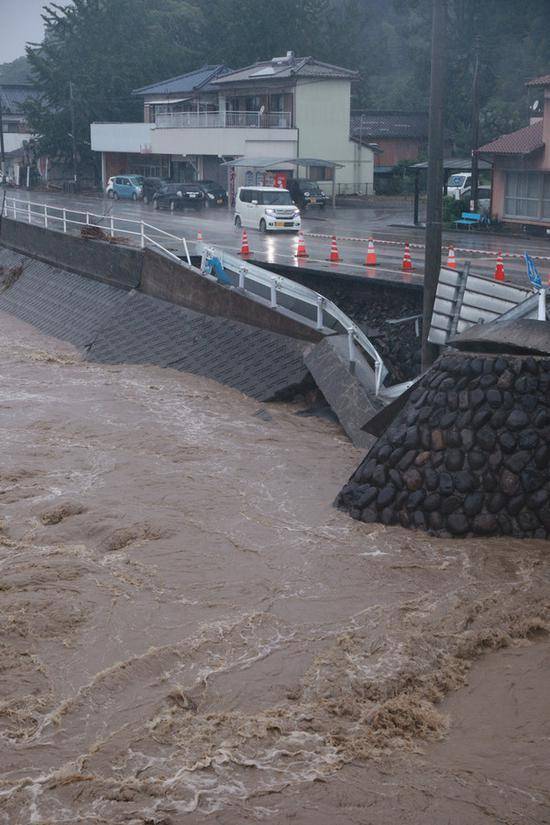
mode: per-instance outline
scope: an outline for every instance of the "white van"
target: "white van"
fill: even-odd
[[[263,232],[272,231],[298,231],[301,226],[300,212],[293,202],[288,190],[274,187],[252,186],[248,187],[244,186],[238,189],[235,205],[235,216],[234,221],[236,227],[249,227],[258,229]]]
[[[464,192],[471,187],[471,174],[466,172],[459,172],[451,175],[448,181],[447,188],[447,194],[457,200],[464,199]]]

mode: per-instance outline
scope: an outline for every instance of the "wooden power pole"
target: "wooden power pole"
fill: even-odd
[[[431,66],[427,187],[427,209],[425,243],[425,262],[422,335],[422,370],[428,368],[437,357],[438,348],[427,340],[441,263],[443,174],[443,139],[444,109],[447,0],[433,0],[431,55]]]
[[[472,143],[471,148],[471,208],[473,212],[477,212],[478,206],[478,199],[479,177],[477,149],[479,145],[479,73],[480,51],[480,42],[479,35],[475,35],[474,60],[472,90],[472,122],[471,139]]]

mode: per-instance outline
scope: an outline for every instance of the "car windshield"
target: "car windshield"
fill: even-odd
[[[285,190],[265,192],[259,193],[259,203],[266,205],[290,205],[293,203],[289,192]]]
[[[183,185],[179,187],[181,191],[186,192],[198,192],[200,191],[200,187],[198,185],[194,184],[186,184],[188,185]]]
[[[135,175],[133,175],[129,178],[132,184],[141,186],[142,185],[144,180],[143,176]]]
[[[213,182],[203,182],[201,183],[200,184],[201,188],[209,192],[215,192],[222,191],[222,189],[220,185]]]
[[[461,187],[465,182],[465,175],[456,174],[451,176],[450,180],[448,185],[454,187]]]
[[[183,187],[182,186],[181,184],[166,184],[165,186],[164,184],[162,191],[168,193],[174,193],[178,191],[181,191]]]
[[[302,179],[299,181],[300,187],[303,191],[308,191],[319,192],[321,191],[318,184],[312,180]]]

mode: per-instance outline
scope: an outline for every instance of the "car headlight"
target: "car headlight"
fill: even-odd
[[[177,197],[181,198],[183,196],[181,191],[177,191]]]
[[[295,219],[299,217],[300,217],[301,212],[297,209],[297,211],[296,209],[293,216],[294,218]]]
[[[209,193],[207,193],[207,197],[210,199],[215,199],[215,196],[213,194]]]
[[[310,197],[310,194],[307,190],[305,193],[304,191],[304,196],[306,197]]]
[[[275,217],[276,215],[275,211],[272,209],[266,209],[265,212],[266,215],[270,217]]]

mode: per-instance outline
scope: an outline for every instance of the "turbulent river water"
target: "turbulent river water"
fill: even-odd
[[[0,564],[0,822],[9,825],[178,825],[182,823],[297,823],[304,825],[550,823],[549,765],[550,761],[548,608],[550,600],[550,554],[547,542],[436,540],[419,533],[358,523],[331,507],[336,493],[362,457],[334,423],[297,415],[299,404],[260,405],[249,398],[202,378],[146,366],[105,367],[83,362],[73,349],[6,315],[0,315],[0,425],[2,434]]]

